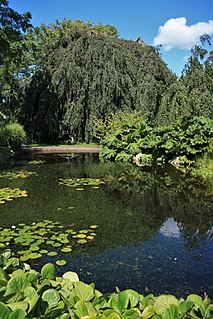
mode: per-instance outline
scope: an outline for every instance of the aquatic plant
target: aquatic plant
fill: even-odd
[[[1,173],[0,176],[0,178],[11,179],[9,180],[16,179],[23,179],[33,175],[36,175],[36,172],[33,172],[21,170],[22,171],[12,172],[6,172],[6,171]]]
[[[73,248],[79,245],[85,244],[94,240],[96,233],[94,233],[94,229],[98,226],[94,225],[91,225],[90,228],[86,229],[79,230],[78,232],[70,228],[66,228],[58,222],[48,221],[50,220],[46,220],[37,223],[27,224],[21,223],[16,226],[14,225],[10,228],[4,228],[0,227],[0,250],[6,247],[11,248],[16,254],[16,256],[19,256],[21,261],[25,261],[39,258],[43,256],[43,255],[47,255],[51,257],[56,256],[60,252],[67,253],[71,252]],[[56,261],[57,265],[62,265],[66,264],[66,261]]]
[[[174,295],[165,295],[155,296],[152,294],[145,296],[133,290],[129,289],[121,291],[117,288],[116,292],[111,293],[104,295],[99,291],[95,289],[95,285],[92,282],[90,285],[80,281],[78,276],[75,272],[69,271],[64,273],[62,277],[57,277],[55,268],[53,264],[49,263],[43,266],[41,272],[37,272],[28,265],[12,255],[10,250],[6,250],[0,257],[1,294],[0,295],[0,319],[48,318],[55,319],[67,319],[71,318],[76,319],[137,319],[179,319],[184,318],[211,319],[213,315],[213,306],[210,299],[205,295],[203,300],[200,296],[193,294],[189,295],[185,300],[182,298],[178,300]]]
[[[30,161],[26,164],[34,165],[41,164],[45,163],[45,160],[33,160],[31,161]]]
[[[13,189],[9,187],[5,187],[0,189],[0,204],[5,204],[7,201],[11,201],[16,198],[23,197],[27,197],[28,195],[26,190],[22,190],[18,188],[15,188]]]
[[[59,179],[59,184],[62,185],[68,186],[76,188],[76,190],[84,190],[84,188],[82,187],[89,186],[90,186],[94,188],[100,188],[98,187],[107,183],[107,181],[105,180],[98,179],[92,178],[70,178],[66,179]]]

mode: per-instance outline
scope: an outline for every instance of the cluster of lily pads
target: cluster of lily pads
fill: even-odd
[[[26,164],[34,165],[41,164],[45,163],[45,160],[32,160],[30,161]]]
[[[37,223],[27,224],[21,223],[16,226],[14,225],[10,228],[4,228],[0,227],[0,250],[7,247],[14,251],[18,257],[19,256],[21,261],[26,261],[32,259],[36,259],[46,255],[50,257],[57,255],[59,251],[64,253],[68,253],[72,251],[74,247],[80,245],[85,244],[94,240],[96,233],[94,232],[98,225],[92,225],[87,229],[83,229],[78,231],[78,232],[70,228],[67,229],[62,225],[58,222],[54,222],[49,220],[45,220]],[[58,265],[65,265],[67,261],[63,260],[57,260],[56,263]]]
[[[11,180],[16,179],[23,179],[36,174],[36,172],[33,172],[21,170],[22,171],[12,172],[3,172],[0,174],[0,178],[3,178]]]
[[[59,179],[59,184],[75,188],[77,190],[84,190],[84,187],[90,186],[97,189],[102,185],[107,183],[108,182],[100,179],[90,178],[68,178],[66,179]]]
[[[16,198],[23,197],[27,197],[28,195],[26,190],[22,190],[19,188],[15,188],[5,187],[0,189],[0,204],[3,204],[7,202],[7,201],[11,201]]]

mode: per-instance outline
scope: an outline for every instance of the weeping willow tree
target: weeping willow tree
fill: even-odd
[[[72,136],[75,141],[91,141],[93,127],[95,119],[104,119],[109,113],[127,110],[140,110],[142,114],[146,114],[152,121],[158,112],[162,95],[171,83],[175,81],[174,75],[170,72],[153,47],[143,45],[135,41],[124,40],[101,33],[85,31],[79,28],[71,28],[68,34],[55,38],[46,50],[46,54],[39,69],[32,77],[27,80],[25,85],[24,100],[20,111],[19,118],[31,139],[38,142],[57,142]]]

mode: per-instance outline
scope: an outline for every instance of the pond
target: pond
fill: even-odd
[[[0,188],[21,189],[23,196],[0,204],[0,225],[2,229],[24,223],[26,225],[47,220],[60,223],[66,230],[70,227],[77,231],[90,229],[90,233],[94,239],[85,244],[75,244],[71,252],[63,252],[55,246],[58,255],[50,256],[44,253],[41,258],[26,261],[39,269],[47,262],[55,263],[58,259],[66,260],[66,266],[56,266],[59,275],[68,270],[77,272],[81,280],[88,283],[95,282],[96,288],[104,293],[115,291],[117,286],[120,290],[131,288],[143,294],[152,293],[156,294],[169,293],[184,297],[191,293],[196,293],[201,295],[205,292],[213,298],[213,258],[212,225],[213,218],[212,209],[212,186],[201,186],[190,177],[186,178],[179,172],[170,168],[162,169],[143,170],[132,165],[99,162],[97,154],[50,154],[48,155],[38,155],[33,158],[16,161],[9,169],[0,172],[4,173],[0,179]],[[105,184],[81,186],[81,181],[86,178],[99,179]],[[63,179],[74,179],[79,185],[71,187],[59,182]],[[23,174],[27,172],[34,172],[30,176],[3,175],[7,172]],[[12,249],[16,248],[13,242]]]

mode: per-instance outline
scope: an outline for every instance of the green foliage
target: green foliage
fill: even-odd
[[[203,182],[209,182],[212,186],[213,184],[213,138],[212,138],[208,147],[207,150],[202,157],[198,157],[196,160],[195,167],[191,170],[191,174],[202,181]]]
[[[89,319],[101,318],[104,319],[144,319],[148,318],[159,319],[165,319],[198,318],[208,319],[212,318],[213,312],[213,306],[210,299],[206,296],[203,300],[200,296],[193,294],[189,295],[185,301],[182,297],[179,301],[174,295],[163,295],[156,297],[152,294],[144,296],[130,289],[125,290],[103,295],[99,291],[95,290],[94,284],[86,284],[78,280],[77,274],[70,272],[65,273],[62,277],[55,277],[55,267],[51,264],[47,264],[42,268],[40,273],[31,268],[28,264],[23,264],[18,258],[14,258],[9,250],[6,250],[0,257],[1,294],[0,295],[0,319],[29,318],[74,319],[82,318]]]
[[[110,115],[109,121],[103,122],[103,131],[99,130],[101,134],[105,133],[105,137],[102,137],[101,143],[103,146],[100,156],[101,159],[120,161],[124,162],[131,161],[133,156],[139,153],[141,149],[140,147],[140,143],[145,136],[150,133],[152,129],[147,120],[142,117],[139,112],[128,113],[126,112],[123,114],[114,115],[115,120],[115,124],[113,120],[113,115]]]
[[[0,146],[6,146],[10,147],[14,151],[20,148],[22,143],[26,142],[26,134],[23,128],[23,126],[17,123],[10,123],[0,128]]]
[[[192,48],[189,60],[185,67],[179,80],[178,80],[169,87],[162,99],[158,114],[157,113],[156,121],[158,125],[167,125],[181,117],[205,116],[206,117],[213,118],[213,107],[212,109],[213,101],[212,95],[213,81],[213,51],[207,51],[208,46],[203,46],[206,41],[209,46],[210,44],[210,38],[207,34],[200,38],[200,43],[196,45]]]
[[[36,72],[26,83],[25,90],[25,97],[19,117],[31,139],[40,142],[56,142],[65,140],[84,141],[89,142],[92,138],[94,123],[98,120],[104,120],[108,114],[125,110],[130,111],[137,110],[153,119],[158,110],[162,94],[175,79],[174,75],[170,72],[151,46],[142,47],[138,42],[124,40],[102,34],[103,33],[92,35],[81,28],[70,28],[69,32],[65,34],[48,44],[41,70]]]
[[[4,147],[0,146],[0,167],[6,165],[4,164],[8,163],[9,160],[12,155],[12,152],[10,148],[8,147]],[[0,136],[1,134],[1,128],[0,130]]]
[[[106,133],[106,137],[102,139],[103,147],[100,157],[107,160],[124,161],[132,161],[140,166],[152,165],[154,160],[157,164],[168,162],[172,164],[178,168],[183,165],[189,165],[199,156],[203,155],[210,143],[210,141],[213,135],[213,121],[203,117],[196,117],[192,118],[183,118],[176,121],[169,125],[155,128],[151,127],[145,120],[141,119],[137,123],[121,121],[121,123],[117,130],[113,126],[109,126],[109,130],[105,129]]]
[[[18,107],[18,102],[20,91],[19,79],[27,66],[25,56],[26,46],[26,42],[24,38],[24,34],[29,27],[31,26],[29,22],[31,18],[31,14],[27,12],[23,14],[19,14],[19,13],[10,8],[7,0],[0,1],[0,93],[0,111],[3,108],[4,113],[10,113],[12,108]]]

